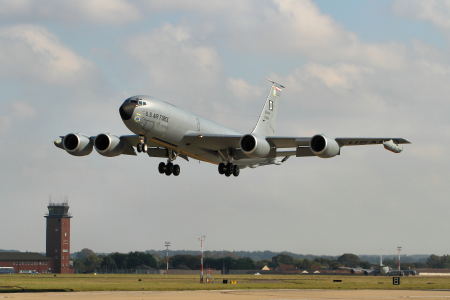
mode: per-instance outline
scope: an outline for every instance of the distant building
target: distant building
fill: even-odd
[[[54,268],[54,262],[53,258],[46,257],[38,253],[30,252],[0,252],[0,267],[13,267],[16,274],[30,271],[34,271],[38,273],[51,273]]]
[[[46,257],[54,259],[54,268],[53,273],[74,273],[74,269],[70,267],[70,219],[73,217],[68,213],[69,207],[67,201],[60,203],[54,203],[50,202],[48,206],[48,213],[44,216],[47,220],[46,237]]]

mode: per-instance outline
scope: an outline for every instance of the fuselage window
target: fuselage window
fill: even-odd
[[[269,100],[269,110],[273,111],[273,101]]]

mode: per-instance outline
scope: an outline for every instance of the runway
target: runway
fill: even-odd
[[[288,300],[296,299],[300,300],[313,299],[369,299],[373,300],[382,299],[402,299],[406,298],[411,299],[450,299],[450,290],[343,290],[221,290],[207,291],[204,290],[200,291],[148,291],[116,292],[112,291],[106,292],[70,292],[62,293],[58,292],[54,293],[8,293],[0,294],[0,299],[35,300],[71,299],[69,300],[88,299],[102,300],[111,299],[143,299],[186,300],[209,300],[213,299],[234,300]]]

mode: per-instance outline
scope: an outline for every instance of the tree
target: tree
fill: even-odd
[[[337,260],[339,263],[347,267],[353,268],[354,267],[359,267],[360,260],[358,256],[354,254],[351,254],[348,253],[341,255]]]
[[[102,260],[96,255],[94,254],[82,260],[85,266],[85,269],[87,273],[91,273],[95,271],[96,269],[100,268]]]
[[[212,257],[212,252],[208,250],[206,251],[204,251],[204,257],[207,258]]]
[[[236,261],[236,269],[247,270],[255,270],[255,261],[248,257],[243,257],[245,258],[241,258]]]
[[[371,264],[367,261],[360,261],[360,263],[359,264],[361,268],[366,269],[371,269],[373,267],[372,264]]]
[[[230,257],[236,260],[240,258],[240,256],[239,255],[229,251],[227,251],[224,253],[224,257]]]
[[[312,269],[312,262],[310,260],[305,258],[302,263],[302,269],[304,269],[308,270]]]
[[[112,256],[107,256],[102,259],[101,266],[102,270],[110,272],[116,269],[117,267],[116,263],[115,262],[111,257]]]
[[[303,269],[303,260],[300,258],[295,258],[293,259],[294,265],[297,269]]]
[[[273,257],[272,258],[272,263],[277,267],[281,265],[292,265],[294,264],[293,259],[294,258],[290,256],[285,254],[279,254]]]
[[[111,254],[109,255],[115,262],[118,269],[126,269],[127,267],[127,255],[125,254],[116,252],[116,253]]]
[[[75,256],[77,259],[81,259],[81,260],[86,258],[90,256],[96,254],[91,249],[85,248],[78,252],[75,252]]]
[[[146,265],[153,268],[156,268],[157,266],[155,258],[150,254],[147,254],[143,252],[141,252],[135,251],[137,252],[132,252],[128,253],[127,258],[127,264],[128,268],[134,268],[140,265]]]
[[[268,266],[272,261],[269,259],[262,259],[264,260],[260,260],[256,262],[255,267],[258,270],[260,270],[266,266]]]

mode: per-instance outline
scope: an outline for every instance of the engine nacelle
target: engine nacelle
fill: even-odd
[[[124,149],[124,145],[122,141],[121,141],[119,137],[111,133],[107,133],[109,134],[101,134],[97,135],[94,141],[94,146],[97,152],[103,156],[110,157],[114,157],[122,154]]]
[[[270,146],[266,140],[265,138],[256,135],[248,134],[242,137],[240,141],[240,147],[244,154],[250,157],[257,158],[259,158],[264,157],[268,155],[270,151]]]
[[[384,141],[383,144],[385,149],[394,153],[401,153],[403,151],[403,147],[400,146],[393,142],[395,141],[392,140],[388,140],[390,141]]]
[[[93,148],[93,144],[89,137],[81,133],[75,133],[77,134],[70,133],[65,136],[63,142],[63,146],[66,151],[70,154],[74,156],[84,156],[88,155],[92,152]]]
[[[334,138],[323,134],[321,135],[317,135],[313,136],[310,142],[310,147],[312,152],[317,156],[321,158],[330,158],[335,156],[339,154],[340,152],[340,147]]]

